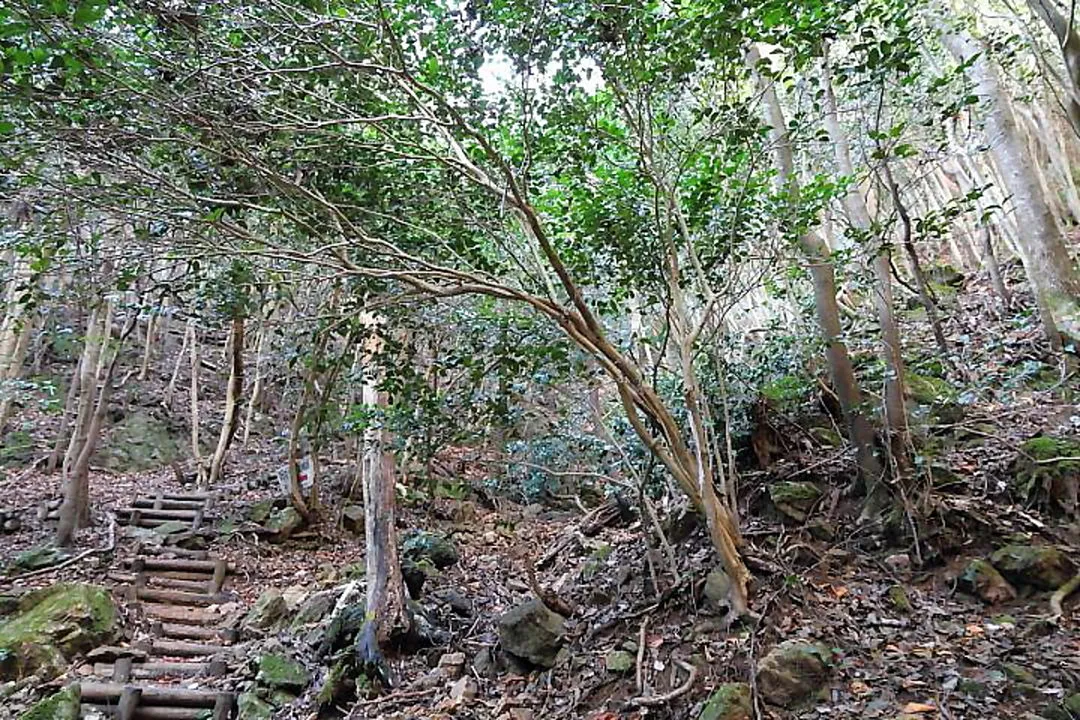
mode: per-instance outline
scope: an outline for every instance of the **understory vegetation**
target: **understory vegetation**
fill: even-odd
[[[563,0],[346,0],[190,1],[20,0],[0,5],[0,564],[0,703],[42,720],[80,711],[67,686],[92,672],[95,645],[136,645],[141,627],[97,586],[119,587],[117,565],[133,547],[220,548],[235,569],[228,595],[213,595],[242,646],[214,687],[237,693],[239,717],[700,718],[1080,718],[1076,592],[1080,568],[1080,28],[1064,0],[695,0],[617,4]],[[172,490],[213,493],[215,515],[140,524],[128,502]],[[109,619],[106,629],[80,622],[89,598]]]

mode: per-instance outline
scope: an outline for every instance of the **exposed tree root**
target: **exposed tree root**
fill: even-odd
[[[1051,597],[1050,604],[1053,619],[1060,618],[1063,614],[1063,603],[1068,596],[1080,587],[1080,573],[1077,573],[1074,577],[1059,588]]]

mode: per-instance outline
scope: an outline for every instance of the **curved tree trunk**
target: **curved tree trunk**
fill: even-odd
[[[242,317],[236,317],[232,322],[229,345],[230,375],[227,387],[226,403],[222,427],[210,466],[209,483],[213,487],[221,477],[226,454],[232,442],[238,427],[240,397],[242,393],[244,369],[243,356],[245,322]]]

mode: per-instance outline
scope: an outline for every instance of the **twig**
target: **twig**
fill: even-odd
[[[652,707],[663,705],[680,696],[688,692],[693,686],[697,678],[698,672],[697,668],[692,664],[679,660],[673,661],[680,667],[688,672],[689,676],[683,684],[670,692],[655,696],[640,696],[632,698],[627,701],[627,705],[633,706]]]
[[[400,692],[367,700],[358,701],[354,704],[346,719],[352,719],[357,708],[368,706],[397,702],[422,698],[434,694],[439,688],[431,688],[423,690]]]
[[[646,628],[649,620],[648,615],[642,622],[639,632],[636,662],[636,686],[638,694],[641,695],[644,691],[644,685],[643,666]]]
[[[1063,614],[1063,603],[1066,598],[1080,586],[1080,573],[1077,573],[1072,579],[1063,585],[1051,596],[1050,603],[1053,619],[1060,618]]]
[[[108,553],[114,551],[116,544],[116,538],[115,534],[116,522],[115,514],[111,513],[109,515],[110,522],[108,533],[109,540],[107,545],[99,548],[92,548],[82,552],[58,564],[32,571],[9,577],[8,580],[16,580],[29,578],[44,575],[54,571],[62,569],[71,565],[91,555]]]

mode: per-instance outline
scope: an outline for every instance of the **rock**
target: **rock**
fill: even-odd
[[[698,720],[751,720],[752,714],[751,687],[745,683],[726,683],[717,687],[707,701],[698,716]]]
[[[635,657],[630,653],[624,650],[611,650],[605,655],[604,662],[606,670],[613,673],[625,673],[635,666]]]
[[[892,570],[900,574],[905,574],[911,569],[911,561],[910,556],[906,553],[898,553],[888,556],[885,560],[885,564]]]
[[[50,679],[58,674],[63,666],[76,655],[108,642],[115,632],[116,612],[112,597],[106,589],[93,585],[74,583],[62,583],[25,595],[20,604],[21,611],[0,622],[0,680],[19,680],[36,672]]]
[[[191,522],[184,522],[177,520],[168,520],[156,526],[151,530],[156,534],[164,537],[170,535],[183,532],[192,526]]]
[[[475,679],[469,675],[465,675],[458,679],[452,686],[450,692],[450,698],[455,704],[459,704],[472,701],[476,696],[478,692],[478,685]]]
[[[498,633],[504,651],[540,667],[551,668],[562,645],[564,632],[564,617],[553,612],[537,599],[533,599],[515,607],[503,614],[498,620]]]
[[[80,713],[80,700],[77,687],[73,685],[61,691],[47,697],[37,703],[19,716],[19,720],[78,720]]]
[[[310,674],[302,665],[282,654],[268,653],[259,657],[256,681],[260,684],[270,688],[301,692],[310,681]]]
[[[403,559],[401,562],[402,575],[409,597],[415,600],[422,596],[424,584],[426,583],[428,575],[423,566],[409,559]]]
[[[821,495],[821,490],[813,484],[808,482],[783,481],[774,483],[769,486],[770,499],[778,510],[796,521],[801,522],[805,520],[809,511]]]
[[[1045,590],[1054,590],[1069,581],[1077,572],[1075,565],[1064,553],[1054,547],[1033,545],[1014,544],[998,549],[991,557],[991,561],[1004,577],[1016,584],[1028,585]]]
[[[364,536],[365,532],[365,510],[362,506],[354,505],[346,505],[342,511],[342,525],[345,530],[359,536]]]
[[[442,535],[421,531],[413,534],[404,541],[402,549],[403,557],[421,565],[426,561],[439,570],[452,566],[460,560],[457,550],[451,541]]]
[[[464,653],[445,653],[439,659],[437,665],[438,669],[441,670],[446,677],[453,679],[461,676],[464,670],[466,660]]]
[[[24,571],[31,571],[53,566],[67,558],[67,553],[62,549],[47,545],[32,547],[18,554],[7,570],[9,574],[15,574]]]
[[[997,570],[991,563],[981,559],[976,559],[969,564],[959,579],[962,586],[975,594],[987,603],[992,604],[1009,601],[1016,598],[1017,594],[1015,589]]]
[[[1063,511],[1068,516],[1075,517],[1080,516],[1080,459],[1080,441],[1061,437],[1039,436],[1023,443],[1012,468],[1014,476],[1012,484],[1014,491],[1025,501],[1048,500],[1050,505]],[[1068,460],[1061,460],[1057,458],[1073,458]]]
[[[912,612],[912,606],[906,590],[903,585],[896,584],[891,586],[888,591],[888,596],[893,607],[898,611],[906,614]]]
[[[327,590],[312,594],[301,602],[292,617],[291,624],[292,629],[298,629],[321,621],[333,610],[339,593],[334,590]]]
[[[707,576],[703,592],[706,599],[713,607],[725,607],[728,605],[732,584],[729,576],[723,569],[717,568],[711,571]]]
[[[1075,718],[1080,718],[1080,692],[1076,692],[1068,696],[1059,704],[1052,705],[1043,711],[1043,717],[1049,720],[1075,720]]]
[[[1019,664],[1013,663],[1006,663],[1001,667],[1006,677],[1015,682],[1031,686],[1038,686],[1038,679],[1028,670]]]
[[[166,466],[186,455],[185,429],[156,416],[153,410],[138,409],[125,417],[111,428],[102,440],[102,446],[98,454],[100,461],[105,467],[122,472],[138,472]]]
[[[463,617],[472,617],[474,612],[472,601],[461,592],[453,588],[447,588],[436,593],[435,597],[448,605],[452,612]]]
[[[758,663],[757,680],[759,692],[767,702],[787,708],[792,708],[807,700],[823,686],[832,660],[832,651],[822,644],[801,640],[788,640],[775,647]]]
[[[247,519],[258,524],[262,524],[268,520],[275,507],[276,502],[276,498],[268,498],[252,504],[247,510],[245,515]]]
[[[490,679],[494,677],[498,674],[498,666],[493,653],[490,648],[484,647],[475,655],[472,661],[472,667],[475,673],[481,678]]]
[[[271,629],[283,619],[288,610],[288,606],[280,591],[275,588],[269,588],[262,593],[254,605],[241,622],[241,628],[247,630],[265,631]]]
[[[349,673],[351,666],[348,657],[341,657],[335,662],[326,675],[316,697],[319,707],[331,706],[343,700],[350,690]]]
[[[296,508],[290,506],[283,509],[273,511],[263,527],[275,534],[274,540],[281,542],[287,540],[290,536],[303,527],[305,523],[303,517]]]
[[[272,707],[253,692],[246,692],[239,695],[237,699],[237,709],[238,711],[237,720],[271,720],[274,711]]]

